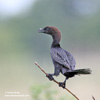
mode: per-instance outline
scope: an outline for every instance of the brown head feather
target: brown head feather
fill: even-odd
[[[41,27],[39,31],[41,33],[43,33],[48,34],[52,36],[53,37],[53,41],[52,45],[54,45],[59,44],[59,43],[61,39],[61,33],[57,27],[47,26],[46,27],[42,29]]]

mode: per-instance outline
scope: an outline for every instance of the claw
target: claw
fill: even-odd
[[[54,79],[51,74],[50,74],[46,75],[46,78],[47,76],[50,81],[54,80]]]
[[[65,88],[65,83],[63,82],[59,82],[59,87]]]

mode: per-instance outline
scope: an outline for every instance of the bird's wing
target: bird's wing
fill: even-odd
[[[68,51],[64,50],[68,58],[70,63],[69,64],[74,71],[76,63],[75,59]]]
[[[52,60],[53,60],[62,65],[68,69],[71,69],[70,62],[70,61],[65,51],[63,50],[65,49],[59,48],[51,48],[51,56]]]

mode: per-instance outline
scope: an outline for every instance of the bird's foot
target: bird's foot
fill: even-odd
[[[65,88],[65,83],[63,82],[59,82],[59,87]]]
[[[47,76],[50,81],[54,80],[53,76],[51,74],[47,74],[46,76],[46,78]]]

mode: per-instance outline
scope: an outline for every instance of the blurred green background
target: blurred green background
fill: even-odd
[[[92,68],[92,74],[87,76],[77,76],[67,81],[67,87],[72,91],[82,100],[91,100],[92,95],[98,100],[99,100],[100,96],[100,0],[44,0],[0,0],[0,100],[35,100],[34,93],[31,91],[36,84],[38,85],[50,82],[40,70],[34,64],[35,60],[42,66],[44,70],[50,73],[54,71],[53,65],[50,56],[50,48],[52,40],[51,36],[41,34],[36,31],[41,27],[42,28],[46,26],[55,26],[59,28],[62,34],[61,46],[65,49],[71,52],[76,59],[77,65],[76,63],[76,68]],[[66,95],[66,99],[69,98],[69,94],[65,91],[57,86],[56,84],[51,82],[53,90],[59,92],[62,97]],[[21,93],[19,94],[26,94],[31,95],[28,97],[5,97],[6,92],[14,92],[16,91]],[[59,81],[63,81],[64,77],[61,75],[56,79]],[[52,100],[58,96],[56,93],[55,96]],[[57,99],[60,100],[65,100],[65,96],[64,99]],[[72,98],[71,96],[70,94],[70,98]],[[45,88],[44,89],[45,92]]]

